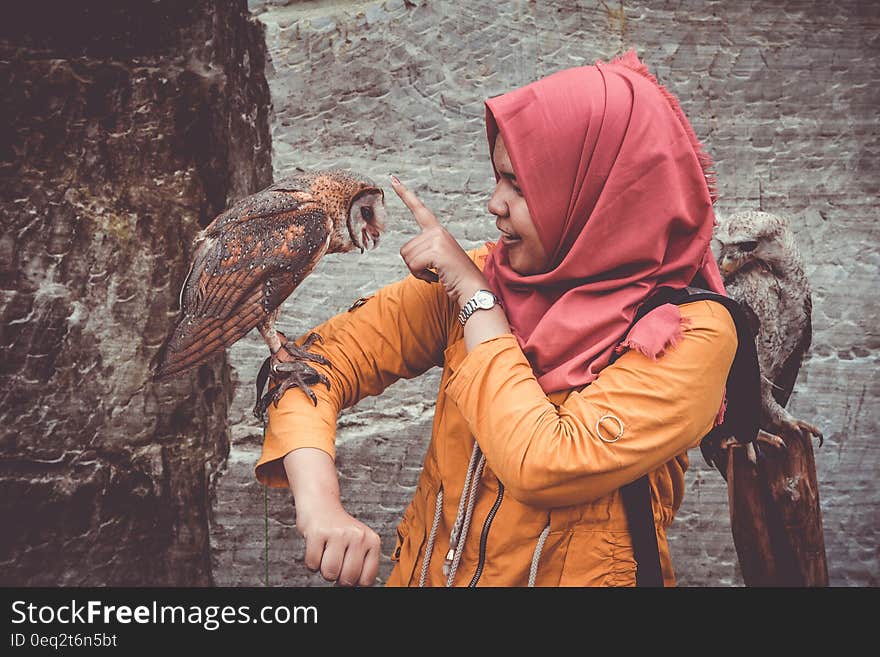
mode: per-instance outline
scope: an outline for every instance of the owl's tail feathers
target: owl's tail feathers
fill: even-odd
[[[171,379],[198,365],[202,361],[194,362],[190,359],[185,359],[181,358],[180,352],[172,348],[172,344],[174,340],[173,335],[165,341],[150,362],[150,378],[157,383]]]
[[[186,317],[182,318],[171,335],[162,346],[151,361],[150,370],[153,381],[159,382],[179,375],[210,360],[220,351],[234,343],[248,332],[257,322],[245,322],[242,316],[232,316],[225,320],[215,319],[197,324],[189,323]]]
[[[150,366],[151,379],[155,382],[162,382],[180,375],[209,359],[217,349],[204,349],[197,352],[184,352],[175,346],[178,328],[174,333],[166,340],[151,361]],[[217,346],[222,348],[222,343]]]
[[[179,337],[177,331],[166,341],[151,361],[150,368],[152,381],[161,382],[182,374],[195,367],[211,359],[219,351],[225,347],[223,341],[217,338],[202,343],[181,345],[174,339]]]

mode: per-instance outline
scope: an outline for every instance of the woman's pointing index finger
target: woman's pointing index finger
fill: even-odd
[[[394,190],[411,212],[419,226],[423,229],[430,228],[439,225],[439,222],[434,215],[422,202],[415,193],[408,189],[396,176],[391,174],[392,186]]]

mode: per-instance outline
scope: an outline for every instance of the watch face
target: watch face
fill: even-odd
[[[493,294],[489,292],[484,290],[480,290],[475,294],[474,298],[479,308],[487,309],[491,308],[495,304],[495,299]]]

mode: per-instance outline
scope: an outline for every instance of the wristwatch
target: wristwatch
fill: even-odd
[[[500,305],[500,302],[492,292],[484,289],[480,289],[464,304],[458,316],[459,321],[463,327],[469,318],[477,309],[490,309],[496,305]]]

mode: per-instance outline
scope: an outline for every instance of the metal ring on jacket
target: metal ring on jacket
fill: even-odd
[[[596,433],[600,439],[607,443],[614,443],[622,437],[624,433],[624,425],[620,419],[615,416],[607,413],[599,418],[596,423]],[[613,419],[618,424],[619,430],[613,439],[607,439],[603,437],[600,429],[600,425],[605,418]]]

